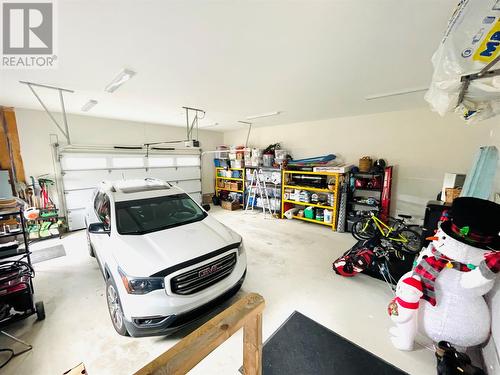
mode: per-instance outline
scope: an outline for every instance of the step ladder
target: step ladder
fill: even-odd
[[[264,178],[263,179],[262,169],[255,169],[250,180],[250,184],[248,190],[248,195],[246,204],[245,211],[253,211],[256,204],[257,194],[261,198],[262,202],[262,208],[264,216],[266,216],[268,212],[271,216],[275,216],[275,211],[270,202],[267,190],[266,182]],[[250,200],[252,203],[250,206]]]

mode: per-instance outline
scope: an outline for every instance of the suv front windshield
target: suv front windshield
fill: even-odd
[[[116,210],[117,228],[119,234],[142,234],[161,230],[198,221],[202,220],[208,215],[186,194],[171,195],[137,200],[116,202],[115,206]]]

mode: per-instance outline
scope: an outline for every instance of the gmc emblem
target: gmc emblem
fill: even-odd
[[[199,271],[198,273],[198,277],[201,278],[212,274],[216,272],[218,269],[217,265],[213,265],[211,266],[206,268]]]

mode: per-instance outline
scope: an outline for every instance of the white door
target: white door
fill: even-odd
[[[153,178],[158,178],[169,182],[182,188],[197,202],[201,202],[202,197],[201,190],[201,174],[200,149],[167,151],[163,152],[157,151],[146,156],[144,150],[123,151],[95,150],[88,151],[63,149],[59,154],[62,187],[66,209],[69,230],[77,230],[85,227],[84,219],[87,208],[92,206],[92,196],[96,188],[102,181],[111,180]]]

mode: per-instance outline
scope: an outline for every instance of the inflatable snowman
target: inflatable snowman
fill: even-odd
[[[420,300],[423,295],[423,288],[419,276],[414,276],[401,279],[396,291],[396,296],[389,305],[388,312],[395,326],[390,329],[391,337],[394,346],[401,350],[413,350],[414,339],[417,329],[417,316]]]
[[[442,223],[433,240],[426,249],[421,252],[412,271],[404,275],[398,283],[397,289],[401,294],[410,287],[403,281],[411,277],[418,277],[422,284],[423,295],[416,312],[412,317],[416,322],[418,331],[436,342],[447,341],[458,348],[463,349],[484,343],[489,338],[491,322],[490,312],[483,296],[492,288],[500,268],[500,206],[490,201],[469,197],[455,198],[449,213],[449,220]],[[409,329],[402,331],[396,322],[398,330],[392,330],[394,346],[402,350],[410,350],[416,334],[415,330]],[[405,339],[394,337],[394,332]]]

